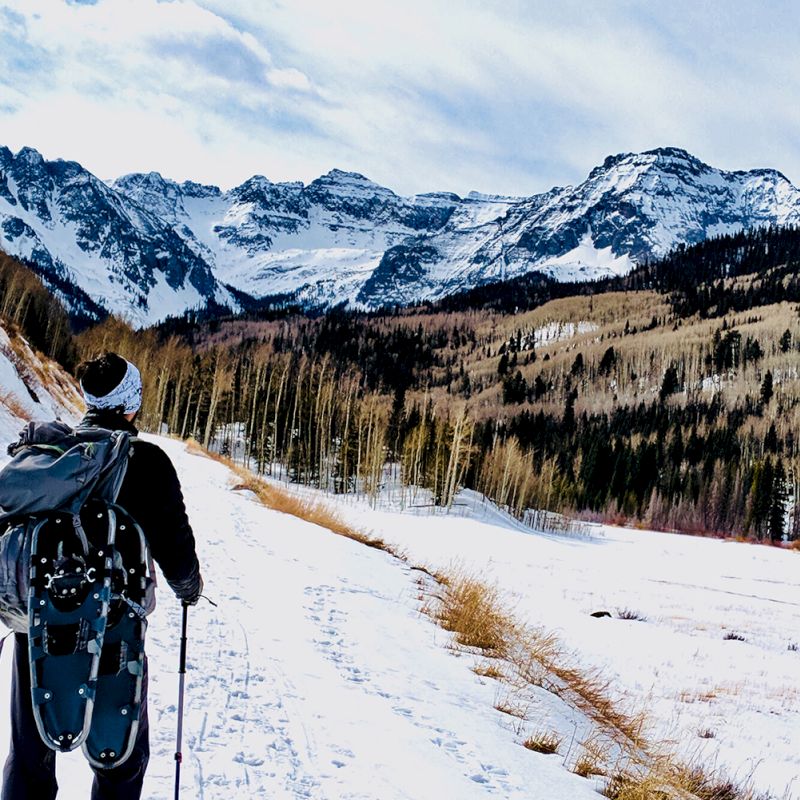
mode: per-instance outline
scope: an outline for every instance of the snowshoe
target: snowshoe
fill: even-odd
[[[111,599],[102,649],[89,734],[83,744],[84,755],[93,766],[106,769],[118,766],[128,758],[135,744],[139,723],[144,665],[144,643],[147,624],[145,616],[146,592],[150,579],[145,539],[142,530],[121,508],[114,506],[117,524],[114,562],[111,587]]]
[[[111,575],[116,524],[116,513],[103,502],[88,502],[78,516],[54,511],[38,520],[32,519],[29,610],[29,646],[33,710],[39,733],[46,744],[55,750],[70,751],[79,746],[88,734],[96,691],[96,684],[111,592]]]

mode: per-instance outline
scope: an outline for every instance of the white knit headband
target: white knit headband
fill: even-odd
[[[92,395],[81,385],[87,406],[99,409],[106,409],[123,407],[125,414],[135,413],[140,408],[142,401],[142,383],[140,373],[136,366],[126,360],[127,370],[122,380],[109,394],[99,397]]]

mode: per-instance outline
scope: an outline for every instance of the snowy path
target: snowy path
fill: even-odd
[[[225,798],[425,800],[488,798],[559,800],[597,800],[593,784],[566,771],[559,756],[544,756],[527,751],[518,742],[508,717],[494,709],[498,687],[471,672],[472,658],[456,656],[444,646],[448,636],[420,614],[415,572],[392,557],[301,521],[263,508],[249,494],[231,490],[229,471],[204,457],[188,454],[179,442],[158,440],[174,460],[182,479],[204,569],[207,593],[219,602],[217,610],[204,603],[190,613],[190,627],[183,797],[213,800]],[[150,711],[152,756],[144,796],[153,800],[172,797],[179,607],[163,588],[147,641],[151,667]],[[59,757],[60,798],[87,798],[91,775],[80,754]],[[8,685],[9,657],[3,655],[0,688]],[[1,726],[0,749],[7,747],[7,726]]]

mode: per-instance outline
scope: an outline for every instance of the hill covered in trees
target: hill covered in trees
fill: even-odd
[[[627,279],[568,287],[526,277],[528,310],[507,310],[511,282],[439,304],[367,314],[338,309],[309,318],[287,308],[221,320],[184,318],[136,335],[112,319],[79,337],[81,352],[115,347],[142,362],[152,388],[144,419],[150,427],[166,423],[173,432],[230,448],[219,439],[236,431],[259,470],[340,492],[377,490],[386,463],[398,464],[404,481],[431,488],[439,503],[449,504],[460,485],[476,488],[523,518],[527,509],[540,508],[597,519],[637,522],[648,526],[777,540],[797,533],[787,513],[797,492],[800,319],[796,306],[779,292],[790,283],[799,232],[766,229],[681,249],[662,262],[643,266]]]
[[[309,316],[279,301],[232,319],[190,315],[138,333],[114,317],[74,337],[62,333],[67,320],[56,301],[9,259],[2,262],[3,313],[24,321],[38,347],[49,347],[67,365],[100,349],[116,349],[139,363],[148,387],[141,423],[230,451],[238,445],[257,470],[337,492],[377,492],[389,463],[396,466],[404,483],[429,487],[440,505],[450,504],[460,486],[476,488],[523,519],[529,509],[547,509],[572,516],[637,523],[653,527],[772,540],[797,536],[800,521],[791,513],[800,477],[797,435],[800,399],[800,318],[795,294],[800,235],[796,229],[765,229],[681,248],[660,262],[642,266],[625,279],[569,287],[534,278],[487,287],[437,304],[365,314],[339,308]],[[523,285],[521,305],[509,310],[514,285]]]

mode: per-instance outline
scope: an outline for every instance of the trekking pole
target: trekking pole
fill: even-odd
[[[188,604],[184,602],[182,606],[182,628],[180,644],[179,689],[177,734],[177,739],[175,757],[176,766],[175,779],[175,800],[179,800],[180,786],[180,772],[182,760],[182,743],[184,699],[186,664],[188,613]]]

